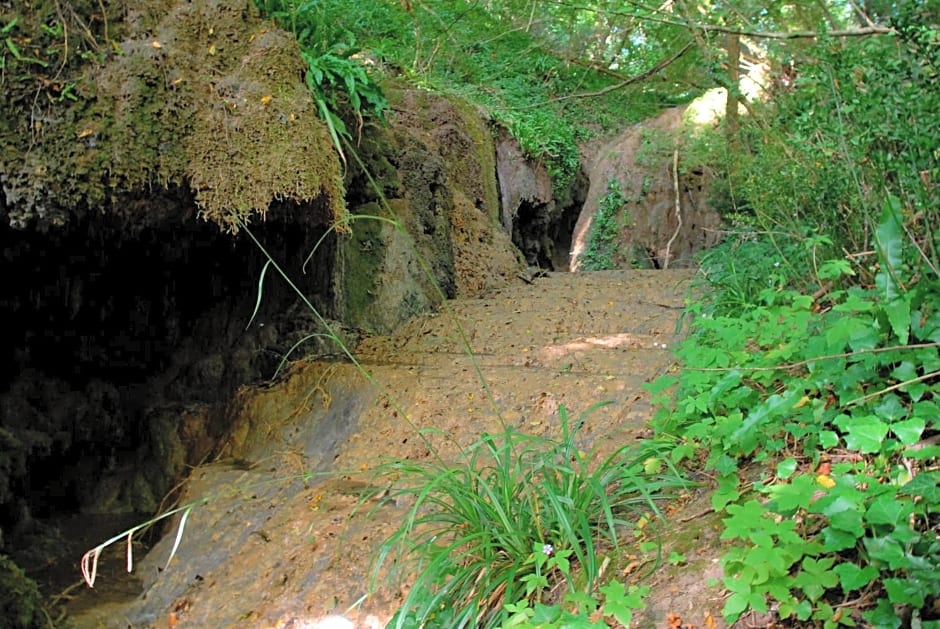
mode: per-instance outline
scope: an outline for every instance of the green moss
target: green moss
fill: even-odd
[[[0,555],[0,616],[3,626],[12,629],[32,629],[46,626],[45,619],[42,609],[42,598],[37,584],[26,576],[22,569],[5,555]]]
[[[342,239],[343,257],[345,268],[342,275],[345,285],[345,309],[353,321],[362,316],[376,299],[378,282],[384,257],[385,235],[382,229],[388,224],[377,220],[360,220],[355,222],[354,230]],[[382,213],[378,204],[372,203],[356,209],[354,213],[358,215],[369,215],[378,216]]]
[[[478,109],[468,102],[451,96],[450,101],[461,116],[465,129],[473,143],[475,160],[455,161],[468,165],[471,169],[469,173],[472,182],[477,182],[474,187],[479,186],[481,197],[486,213],[490,219],[497,223],[500,219],[499,193],[495,176],[496,170],[496,155],[491,127],[485,122],[484,117]],[[482,177],[479,173],[485,173]]]
[[[130,15],[106,15],[107,29],[99,21],[100,2],[72,3],[77,16],[99,26],[89,42],[84,39],[61,68],[62,79],[45,76],[59,67],[22,66],[0,76],[0,107],[11,114],[0,123],[0,161],[10,218],[14,224],[60,225],[82,211],[109,210],[133,220],[150,218],[133,214],[148,205],[125,203],[127,194],[148,193],[155,186],[190,185],[203,216],[233,231],[254,214],[263,214],[273,199],[288,199],[303,203],[322,198],[325,212],[312,218],[325,224],[342,217],[345,211],[340,162],[303,79],[304,66],[293,37],[260,20],[250,2],[152,1]],[[51,22],[42,19],[56,3],[39,3],[21,14],[25,37]],[[48,85],[67,93],[75,99],[57,96]],[[0,13],[0,20],[14,19],[12,14]]]

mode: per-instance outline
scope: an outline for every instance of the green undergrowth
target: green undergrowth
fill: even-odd
[[[598,209],[593,220],[589,231],[586,248],[582,258],[582,266],[585,271],[604,270],[616,268],[616,257],[618,253],[618,243],[622,237],[621,233],[624,227],[621,223],[625,220],[629,221],[629,216],[624,217],[623,211],[626,198],[619,182],[613,179],[608,182],[607,193],[600,199]]]
[[[382,113],[388,107],[379,87],[385,78],[401,78],[415,87],[457,96],[479,108],[487,117],[517,140],[526,157],[545,165],[557,190],[565,190],[572,184],[580,166],[579,142],[595,134],[608,132],[649,117],[664,107],[688,101],[694,95],[687,83],[699,83],[691,66],[698,56],[693,50],[662,71],[671,81],[614,89],[627,78],[602,64],[572,63],[564,51],[572,35],[532,27],[530,10],[526,9],[527,26],[516,12],[473,2],[442,0],[418,3],[378,2],[349,3],[343,0],[254,0],[261,12],[295,35],[309,69],[306,75],[323,117],[338,136],[348,132],[340,114],[351,111],[356,116]],[[674,42],[664,48],[651,44],[641,54],[631,55],[631,74],[639,74],[673,51]],[[594,11],[572,7],[569,21],[593,20]],[[550,15],[563,9],[539,7]]]
[[[717,479],[712,504],[723,516],[725,587],[730,594],[722,612],[731,623],[750,610],[762,613],[772,610],[787,623],[817,626],[938,627],[937,602],[940,589],[940,476],[936,461],[940,450],[940,409],[934,386],[940,374],[940,280],[921,259],[921,249],[906,233],[899,200],[887,198],[874,233],[878,262],[871,283],[859,282],[853,262],[846,258],[817,262],[811,281],[787,271],[789,264],[811,258],[812,243],[784,246],[763,236],[727,243],[707,256],[702,269],[712,293],[688,310],[690,335],[677,351],[683,369],[652,384],[662,406],[653,422],[657,437],[673,439],[672,462],[706,470]]]
[[[602,619],[609,616],[626,625],[648,589],[603,579],[605,569],[624,534],[642,514],[658,513],[657,502],[690,485],[671,466],[665,474],[649,462],[663,456],[653,445],[642,448],[626,445],[600,461],[580,449],[578,433],[588,414],[571,423],[562,406],[558,438],[530,436],[506,427],[500,434],[486,435],[466,449],[460,462],[392,460],[379,473],[396,480],[392,490],[396,498],[409,498],[412,505],[399,529],[383,544],[377,567],[393,561],[396,569],[417,575],[407,597],[389,627],[516,627],[607,626]],[[571,618],[581,618],[581,624],[570,625]]]

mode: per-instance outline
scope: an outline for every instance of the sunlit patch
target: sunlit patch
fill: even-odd
[[[293,617],[289,619],[285,619],[276,625],[276,629],[279,629],[288,627],[302,629],[382,629],[388,624],[389,618],[384,621],[380,620],[377,616],[370,614],[364,618],[354,621],[342,615],[331,615],[316,619],[309,620]]]
[[[583,351],[598,347],[614,349],[619,348],[629,348],[633,349],[657,346],[657,342],[647,335],[635,335],[628,332],[598,337],[588,337],[580,339],[576,339],[566,343],[546,347],[539,351],[545,359],[556,359],[577,351]]]

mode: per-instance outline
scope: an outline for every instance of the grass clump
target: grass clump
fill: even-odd
[[[392,495],[414,500],[402,525],[386,540],[380,552],[379,567],[394,557],[400,570],[415,571],[418,577],[389,627],[498,627],[513,614],[513,626],[524,626],[536,612],[543,613],[566,595],[593,595],[603,575],[605,553],[616,547],[624,529],[631,526],[631,515],[657,510],[656,502],[688,484],[677,474],[645,473],[650,453],[625,446],[598,462],[578,448],[578,432],[585,419],[584,414],[572,425],[564,408],[560,408],[561,434],[557,439],[522,434],[509,427],[497,435],[485,434],[467,449],[463,462],[451,466],[439,460],[424,462],[398,460],[388,463],[382,472],[400,479]],[[638,592],[612,591],[618,602],[634,595],[638,607]]]

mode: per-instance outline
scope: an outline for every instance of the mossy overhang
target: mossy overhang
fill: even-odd
[[[328,225],[345,214],[341,163],[303,77],[305,69],[294,37],[262,19],[251,2],[152,0],[130,8],[78,1],[67,16],[56,10],[58,2],[40,2],[13,9],[0,9],[0,24],[16,23],[9,37],[16,37],[21,58],[6,54],[0,101],[5,116],[0,125],[0,171],[4,193],[3,212],[13,227],[56,228],[86,213],[111,212],[130,223],[152,224],[171,217],[152,215],[145,204],[125,204],[125,199],[156,188],[190,187],[200,215],[233,232],[255,217],[263,217],[272,201],[295,201],[298,207],[317,209],[317,216],[298,217]]]

